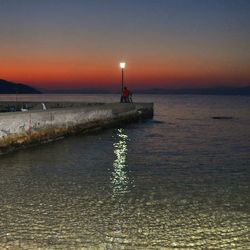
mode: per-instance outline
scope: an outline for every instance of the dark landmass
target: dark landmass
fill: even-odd
[[[34,88],[30,86],[23,84],[19,83],[15,83],[0,79],[0,94],[37,94],[41,93],[41,92]]]
[[[135,91],[136,93],[151,94],[168,94],[181,95],[185,94],[194,95],[244,95],[249,96],[250,94],[250,86],[245,86],[247,87],[225,87],[205,88],[191,88],[171,89],[156,89],[141,90]]]
[[[155,94],[178,95],[242,95],[249,96],[250,94],[250,86],[246,86],[248,87],[226,87],[204,88],[191,88],[169,89],[160,88],[148,89],[131,89],[134,94]],[[44,93],[59,94],[120,94],[119,90],[110,89],[88,88],[83,88],[79,89],[65,89],[51,90],[42,89],[40,90]]]
[[[15,83],[0,79],[0,94],[36,94],[40,93],[57,94],[120,94],[119,85],[116,90],[109,88],[94,88],[86,87],[88,88],[70,89],[53,89],[55,90],[49,89],[36,89],[30,86],[23,84]],[[250,96],[250,85],[245,87],[222,87],[200,88],[191,88],[167,89],[163,88],[143,89],[131,89],[134,94],[155,94],[178,95],[239,95]]]

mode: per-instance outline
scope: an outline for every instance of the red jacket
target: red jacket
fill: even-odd
[[[123,92],[123,96],[125,97],[129,97],[129,93],[128,89],[124,89]]]

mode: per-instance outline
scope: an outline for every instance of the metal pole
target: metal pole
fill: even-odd
[[[123,90],[124,80],[124,68],[122,68],[122,89],[121,90],[123,94]]]
[[[121,103],[124,102],[123,94],[123,90],[124,76],[124,68],[122,68],[122,77],[121,81],[122,79],[121,84],[121,97],[120,101]]]

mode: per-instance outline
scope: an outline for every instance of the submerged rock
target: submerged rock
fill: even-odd
[[[229,116],[213,116],[212,119],[225,120],[233,119],[233,117]]]

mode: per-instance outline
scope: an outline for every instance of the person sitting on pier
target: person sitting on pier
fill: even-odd
[[[130,101],[131,92],[126,88],[128,87],[124,87],[123,92],[121,98],[121,102],[129,103]]]

